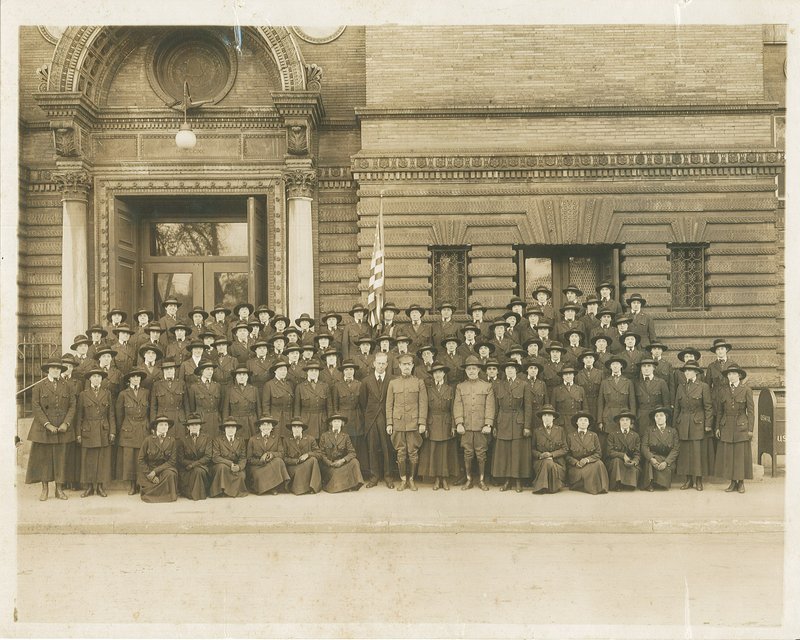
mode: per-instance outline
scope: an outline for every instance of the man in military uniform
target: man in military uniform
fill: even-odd
[[[392,379],[389,383],[386,394],[386,432],[390,437],[396,453],[400,477],[399,491],[409,488],[413,491],[417,490],[414,479],[419,461],[419,449],[422,443],[422,435],[426,432],[428,403],[426,386],[422,380],[411,375],[415,358],[410,354],[403,354],[398,359],[400,376]],[[409,474],[406,473],[406,460],[409,464]]]
[[[488,491],[489,487],[485,482],[485,471],[489,441],[494,424],[496,408],[494,393],[491,383],[478,379],[481,368],[480,360],[475,356],[468,356],[463,365],[467,379],[457,385],[453,408],[453,415],[457,432],[461,437],[467,481],[462,490],[470,489],[473,485],[472,476],[472,461],[477,457],[479,473],[479,487],[484,491]]]

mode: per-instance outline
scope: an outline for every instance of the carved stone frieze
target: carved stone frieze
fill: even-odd
[[[306,169],[291,169],[283,173],[283,179],[286,186],[287,198],[307,197],[311,198],[317,183],[317,176],[315,171]]]
[[[307,127],[303,125],[291,125],[287,127],[287,151],[290,155],[299,156],[307,156],[309,152],[308,131]]]
[[[79,127],[73,126],[59,126],[53,129],[53,141],[56,155],[60,157],[76,157],[80,156],[82,152],[81,139],[81,131]]]
[[[62,171],[53,171],[51,174],[52,179],[56,182],[62,195],[86,195],[91,186],[92,180],[90,174],[84,170],[64,170]]]
[[[320,66],[312,63],[312,64],[305,64],[306,76],[306,89],[309,91],[320,91],[323,78],[323,71]]]

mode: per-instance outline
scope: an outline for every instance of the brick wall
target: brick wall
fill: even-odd
[[[532,104],[668,104],[700,102],[756,101],[763,99],[762,44],[762,25],[726,26],[684,26],[678,29],[661,26],[581,25],[521,26],[430,26],[411,29],[399,25],[367,28],[367,105],[373,107]]]

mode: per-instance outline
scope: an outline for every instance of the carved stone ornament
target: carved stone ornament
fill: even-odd
[[[291,155],[300,156],[304,156],[308,155],[309,149],[307,134],[307,127],[303,125],[292,125],[288,127],[287,134],[287,152]]]
[[[50,69],[50,63],[46,63],[37,68],[36,73],[39,80],[38,91],[43,92],[47,91],[49,79]]]
[[[80,129],[76,127],[60,127],[53,130],[53,137],[54,145],[57,156],[62,157],[75,157],[79,156],[81,152]]]
[[[87,171],[83,170],[67,170],[65,171],[53,171],[51,174],[52,179],[56,182],[62,194],[67,193],[81,193],[85,194],[91,186],[91,177]]]
[[[307,78],[306,87],[307,91],[321,91],[321,84],[323,77],[323,71],[321,67],[313,63],[306,65],[306,74]]]
[[[304,197],[312,197],[313,191],[317,181],[316,172],[305,170],[297,169],[284,172],[283,177],[286,186],[287,198]]]

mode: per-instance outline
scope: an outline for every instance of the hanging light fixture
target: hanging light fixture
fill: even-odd
[[[184,81],[184,92],[182,105],[184,118],[183,122],[180,126],[180,128],[175,137],[175,142],[178,148],[183,149],[191,149],[195,147],[197,142],[197,138],[187,120],[187,111],[190,105],[191,99],[189,91],[188,81]]]

